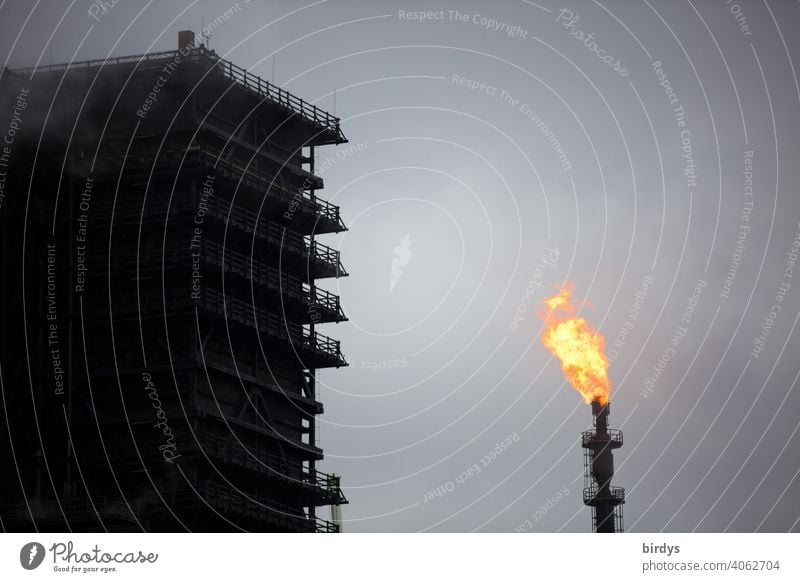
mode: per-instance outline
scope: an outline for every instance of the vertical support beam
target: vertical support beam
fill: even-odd
[[[73,338],[74,327],[75,307],[74,300],[75,296],[74,289],[74,269],[69,269],[68,275],[69,285],[67,291],[68,300],[67,319],[67,344],[68,357],[66,407],[67,422],[69,430],[68,434],[74,436],[72,425],[73,399],[73,378],[75,371],[73,352],[74,336]],[[70,177],[68,182],[69,194],[68,198],[69,210],[69,220],[66,234],[62,237],[66,240],[66,265],[72,265],[72,230],[75,223],[75,178]],[[70,497],[74,495],[72,479],[72,460],[74,449],[70,438],[66,443],[66,481],[64,494]]]
[[[7,389],[8,373],[10,359],[9,336],[10,319],[9,308],[9,282],[13,279],[9,278],[9,221],[6,217],[11,215],[7,205],[12,203],[9,197],[0,211],[0,279],[3,283],[0,288],[0,381],[3,385],[3,391],[5,414],[8,410],[7,406],[12,400]],[[0,504],[9,505],[13,502],[10,467],[12,466],[11,439],[7,438],[6,427],[0,440],[0,464],[4,469],[6,477],[0,480]]]
[[[312,414],[309,425],[309,445],[316,446],[316,440],[317,436],[316,427],[316,415]],[[316,369],[309,367],[309,380],[311,385],[312,395],[316,400]],[[310,161],[309,172],[314,175],[315,169],[315,150],[313,145],[311,145],[309,155]],[[309,277],[309,283],[312,297],[316,297],[316,285],[314,277]],[[316,460],[312,458],[309,462],[310,473],[313,477],[316,473]],[[312,520],[316,518],[316,507],[312,504],[309,508],[309,516]],[[310,330],[312,338],[315,331],[315,322],[312,316],[310,324]],[[315,233],[313,230],[310,234],[311,248],[313,248],[315,241]],[[310,192],[313,201],[315,198],[315,190],[312,185]]]

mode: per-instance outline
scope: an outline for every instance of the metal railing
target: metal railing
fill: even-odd
[[[118,196],[114,208],[115,224],[138,224],[155,211],[163,213],[158,217],[163,220],[169,207],[170,216],[196,212],[198,202],[178,192],[170,201],[167,196],[150,194],[142,217],[142,201],[138,197],[134,199],[126,196]],[[309,214],[328,220],[340,226],[342,230],[346,230],[341,220],[339,207],[317,197],[312,200],[308,192],[298,190],[296,194],[300,196],[299,203]],[[255,188],[265,191],[269,190],[269,195],[275,195],[288,204],[294,199],[298,199],[296,195],[265,178],[261,178],[251,173],[251,179],[258,182]],[[103,223],[110,221],[112,208],[110,204],[98,202],[92,209],[92,222]],[[222,201],[216,197],[209,197],[207,202],[220,208],[221,218],[226,219],[230,207],[232,215],[239,216],[239,211],[244,209],[227,201]],[[206,164],[213,165],[217,159],[211,148],[202,148],[193,152],[205,160]],[[227,161],[219,160],[221,165],[225,165]],[[173,160],[170,153],[165,159]],[[235,173],[239,174],[242,169],[236,169]],[[175,159],[175,164],[180,163],[180,159]]]
[[[223,202],[216,198],[209,198],[207,202],[207,214],[230,225],[237,227],[247,233],[251,233],[276,245],[290,250],[314,261],[327,265],[337,277],[348,276],[340,260],[340,252],[309,237],[299,234],[246,209]]]
[[[289,297],[297,297],[307,309],[314,309],[336,313],[334,321],[342,321],[346,319],[341,309],[339,296],[317,287],[312,287],[298,278],[282,272],[274,267],[266,265],[247,256],[211,241],[205,241],[202,245],[203,250],[202,259],[207,263],[221,267],[227,271],[241,276]]]
[[[230,118],[220,113],[220,109],[214,110],[198,105],[196,121],[203,121],[202,127],[209,127],[209,119],[213,122],[211,126],[218,130],[222,130],[227,135],[235,135],[246,140],[248,136],[249,132],[243,131],[243,127],[239,121]],[[263,143],[269,151],[273,150],[278,150],[284,157],[283,159],[287,160],[302,153],[301,149],[297,148],[293,149],[285,145],[274,140],[268,140]],[[259,145],[258,140],[254,140],[248,143],[253,146]]]
[[[279,87],[220,57],[212,50],[202,45],[192,49],[185,55],[181,55],[181,60],[199,62],[206,61],[213,65],[226,78],[244,87],[253,91],[290,112],[309,121],[320,130],[334,133],[337,140],[345,140],[340,128],[340,118],[333,115]],[[159,52],[103,59],[79,61],[42,66],[13,69],[16,74],[30,74],[105,67],[127,64],[138,66],[145,64],[159,64],[163,61],[175,60],[181,51],[172,50]]]
[[[203,307],[229,319],[252,327],[256,327],[263,332],[281,339],[287,339],[300,349],[304,349],[322,353],[336,360],[338,365],[344,361],[339,341],[309,330],[299,324],[288,322],[279,316],[253,306],[243,301],[224,295],[216,290],[205,288],[201,293]]]
[[[598,434],[595,430],[583,431],[582,436],[581,443],[583,447],[600,444],[607,442],[611,444],[612,448],[617,448],[623,446],[623,434],[621,430],[611,429],[607,429],[607,436]]]
[[[245,232],[254,234],[276,248],[292,253],[312,266],[326,268],[318,276],[312,268],[310,275],[315,278],[319,276],[348,276],[341,262],[339,251],[283,227],[247,211],[238,208],[237,213],[231,215],[228,224],[238,227]],[[110,259],[106,251],[91,254],[88,261],[90,265],[113,269],[133,268],[138,265],[141,270],[151,260],[172,264],[182,260],[188,260],[191,253],[188,244],[179,244],[173,241],[163,247],[148,245],[114,248]],[[208,215],[220,220],[225,220],[225,215],[221,205],[211,198],[208,205]],[[244,255],[238,255],[248,261]]]
[[[168,59],[174,58],[177,52],[173,50],[120,57],[71,62],[14,69],[12,71],[19,74],[36,73],[57,72],[69,70],[87,69],[103,67],[109,67],[124,64],[140,64],[144,63],[148,64],[154,61],[162,61]]]
[[[291,159],[279,156],[271,152],[269,148],[260,147],[255,143],[242,138],[231,130],[224,129],[205,119],[199,127],[200,131],[208,133],[224,142],[227,154],[234,155],[237,147],[245,149],[247,153],[245,157],[236,156],[237,160],[244,161],[250,166],[254,166],[259,171],[259,159],[265,159],[281,169],[279,171],[290,172],[300,177],[308,184],[320,183],[320,177],[303,168],[301,164],[293,163]],[[199,138],[195,137],[195,141],[205,141],[203,134]],[[274,147],[278,144],[270,144]]]
[[[340,119],[279,87],[218,56],[214,51],[201,47],[197,50],[201,56],[206,56],[217,64],[224,75],[231,80],[238,83],[277,104],[281,105],[290,112],[300,116],[312,122],[319,130],[334,132],[337,140],[345,140],[340,128]]]
[[[340,307],[339,297],[327,291],[317,288],[312,288],[298,279],[281,273],[275,268],[267,267],[270,279],[265,281],[258,275],[253,275],[252,280],[259,284],[263,284],[288,299],[294,299],[306,313],[318,313],[322,322],[347,321]],[[110,311],[118,318],[128,315],[144,316],[145,314],[154,315],[153,308],[159,315],[165,312],[170,314],[182,309],[188,309],[196,304],[186,289],[167,288],[163,291],[159,290],[142,291],[138,295],[134,292],[112,294],[110,301]],[[108,320],[109,310],[107,304],[93,307],[90,313],[104,320]],[[226,259],[226,266],[234,264],[234,260]],[[277,276],[281,276],[282,281],[278,282]]]
[[[339,530],[337,524],[318,518],[311,518],[303,514],[298,514],[298,509],[286,505],[265,500],[255,495],[247,494],[250,499],[246,499],[240,494],[233,493],[230,488],[211,483],[206,483],[198,488],[198,491],[208,503],[220,509],[257,519],[281,524],[288,529],[305,529],[319,533],[337,533]]]
[[[321,216],[340,225],[343,230],[345,228],[341,219],[339,207],[325,200],[312,196],[308,189],[289,190],[281,186],[278,178],[261,171],[256,172],[252,165],[245,166],[237,164],[238,160],[232,159],[221,151],[207,144],[190,146],[190,151],[196,151],[201,161],[215,168],[220,168],[234,175],[241,176],[243,180],[258,189],[275,194],[287,201],[295,200],[314,214]]]
[[[280,340],[287,340],[299,350],[320,354],[332,359],[336,367],[347,365],[341,350],[340,342],[317,332],[307,329],[301,324],[287,321],[282,317],[210,288],[204,287],[193,296],[188,291],[171,289],[161,293],[141,294],[138,305],[132,296],[133,305],[144,310],[153,305],[161,307],[168,313],[174,313],[179,310],[185,310],[197,306],[217,315],[258,330]],[[129,298],[123,296],[117,301],[124,301]],[[106,309],[104,305],[97,310]]]
[[[244,448],[238,443],[233,441],[228,437],[207,433],[201,437],[201,446],[206,453],[221,458],[227,462],[232,462],[256,470],[262,471],[267,468],[274,477],[283,480],[302,486],[315,488],[321,490],[328,499],[334,500],[338,504],[348,503],[341,491],[339,484],[339,478],[304,466],[303,462],[291,460],[269,452],[248,447]]]
[[[336,533],[340,530],[336,524],[319,518],[311,518],[303,514],[299,514],[297,509],[286,505],[275,503],[250,495],[251,501],[234,492],[230,488],[211,483],[195,485],[195,491],[185,490],[163,495],[166,501],[175,505],[196,504],[204,508],[207,503],[225,511],[233,512],[280,525],[289,530],[311,531],[321,533]],[[92,519],[108,520],[112,517],[138,524],[149,512],[138,506],[138,498],[152,498],[152,493],[142,492],[141,497],[129,496],[129,502],[136,515],[132,514],[123,498],[117,495],[93,494],[90,502],[89,497],[61,498],[60,505],[54,500],[33,503],[31,508],[35,519],[40,523],[63,522],[65,515],[68,520],[77,522]],[[30,516],[25,508],[18,505],[3,507],[7,523],[30,522]]]
[[[43,501],[31,501],[31,512],[35,521],[47,523],[53,521],[63,521],[65,516],[71,522],[75,522],[93,519],[107,520],[113,518],[135,523],[135,519],[124,499],[118,495],[95,495],[91,497],[62,497],[58,502],[50,499]],[[1,508],[7,510],[8,521],[14,522],[21,521],[29,521],[31,516],[23,504]]]
[[[598,502],[610,502],[616,505],[624,503],[625,497],[625,491],[623,487],[609,486],[607,492],[602,492],[596,485],[592,485],[583,489],[583,503],[587,505],[592,505]]]

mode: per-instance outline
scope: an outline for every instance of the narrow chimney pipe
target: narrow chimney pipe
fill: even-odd
[[[620,447],[622,443],[620,431],[608,431],[609,403],[601,404],[597,399],[591,403],[594,422],[594,431],[584,432],[583,447],[589,450],[589,454],[587,466],[587,475],[593,483],[588,492],[584,490],[584,502],[594,507],[594,521],[595,531],[599,533],[614,533],[617,529],[617,521],[616,516],[617,506],[623,503],[624,494],[620,488],[612,488],[611,484],[614,474],[613,449]]]
[[[187,48],[194,48],[195,44],[195,33],[190,30],[183,30],[178,32],[178,48],[179,50]]]
[[[607,435],[608,426],[609,404],[608,402],[604,405],[599,402],[599,400],[593,400],[591,404],[592,408],[592,413],[594,417],[594,423],[597,433],[603,435]]]

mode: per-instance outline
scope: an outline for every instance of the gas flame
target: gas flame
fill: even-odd
[[[558,294],[544,300],[545,308],[538,314],[545,323],[541,338],[546,348],[560,360],[563,372],[570,384],[580,393],[587,404],[597,399],[601,405],[605,405],[609,399],[611,386],[608,374],[609,363],[604,353],[605,338],[583,318],[575,315],[576,309],[570,300],[575,285],[567,282]]]

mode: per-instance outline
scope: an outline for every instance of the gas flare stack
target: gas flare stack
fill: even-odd
[[[623,515],[622,508],[625,498],[624,488],[612,486],[611,482],[614,474],[613,450],[622,447],[623,437],[621,430],[608,430],[609,403],[601,404],[600,398],[591,401],[594,429],[582,432],[582,446],[584,450],[584,478],[583,501],[585,505],[592,507],[593,530],[598,533],[619,533],[623,531]]]

